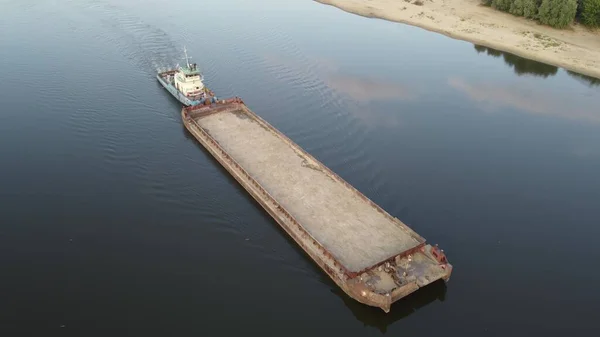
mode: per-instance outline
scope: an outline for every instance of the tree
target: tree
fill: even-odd
[[[513,14],[514,15],[523,16],[524,14],[524,0],[513,0],[510,6],[509,13]]]
[[[582,23],[589,26],[596,27],[600,26],[600,0],[581,0],[581,5],[580,14]]]
[[[500,10],[508,12],[510,10],[511,4],[514,1],[512,0],[492,0],[492,7],[497,9]]]
[[[575,17],[577,9],[577,0],[543,0],[539,8],[538,15],[539,20],[541,23],[549,25],[556,28],[563,28],[572,23]]]
[[[534,20],[537,16],[538,9],[541,3],[541,0],[512,0],[510,6],[509,12],[514,15],[523,16]],[[584,0],[577,0],[582,1]]]
[[[540,7],[541,1],[539,0],[523,0],[523,16],[530,19],[536,19],[537,17],[538,11],[539,5]]]

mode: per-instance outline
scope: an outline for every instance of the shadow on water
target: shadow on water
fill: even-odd
[[[474,48],[479,53],[485,53],[488,55],[495,57],[503,57],[506,64],[513,68],[514,72],[518,75],[524,75],[528,74],[536,76],[544,77],[544,78],[555,75],[558,71],[557,67],[536,61],[520,57],[513,54],[474,44]]]

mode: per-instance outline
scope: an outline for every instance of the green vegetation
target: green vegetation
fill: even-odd
[[[600,26],[600,0],[481,0],[483,4],[515,15],[537,20],[541,23],[549,25],[556,28],[564,28],[573,22],[576,18],[583,23],[590,26]]]
[[[493,8],[504,11],[509,11],[511,4],[514,1],[512,0],[492,0],[491,4]]]
[[[508,12],[514,15],[520,16],[524,16],[524,5],[525,1],[523,0],[514,0],[510,5]]]
[[[510,6],[508,12],[514,15],[519,16],[523,16],[532,19],[536,19],[538,14],[538,10],[543,0],[510,0]]]
[[[538,19],[541,23],[549,25],[556,28],[564,28],[574,21],[577,10],[577,0],[543,0],[538,10]]]
[[[579,4],[578,19],[584,24],[593,27],[600,27],[600,0],[579,0]]]
[[[541,0],[523,0],[523,16],[530,19],[536,19],[537,17],[539,5],[541,4]]]

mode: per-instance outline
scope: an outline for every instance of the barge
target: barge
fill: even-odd
[[[248,108],[238,97],[225,100],[206,99],[200,104],[185,104],[181,112],[184,126],[205,148],[272,217],[348,296],[364,304],[381,308],[387,313],[394,302],[437,280],[449,281],[452,270],[452,266],[441,249],[426,243],[425,239],[398,219],[392,216]]]

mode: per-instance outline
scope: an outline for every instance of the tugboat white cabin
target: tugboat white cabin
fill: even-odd
[[[216,98],[212,92],[206,88],[203,82],[204,79],[196,63],[190,63],[185,47],[184,49],[186,66],[178,66],[175,70],[171,70],[157,74],[157,78],[162,85],[176,98],[182,103],[187,106],[202,104],[208,104],[216,102]]]

